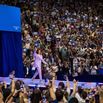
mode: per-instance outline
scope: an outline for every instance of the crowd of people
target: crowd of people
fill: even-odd
[[[48,1],[42,0],[31,0],[33,1],[27,0],[20,0],[18,1],[14,0],[14,2],[8,1],[8,4],[14,5],[20,7],[22,12],[21,16],[22,18],[22,30],[23,52],[23,59],[24,65],[25,77],[30,77],[32,74],[32,70],[34,61],[35,61],[33,56],[34,52],[34,48],[40,48],[45,61],[47,62],[49,67],[45,67],[45,64],[42,68],[43,74],[47,75],[51,75],[53,73],[49,71],[52,71],[56,75],[60,73],[71,76],[78,76],[86,74],[89,75],[98,75],[100,69],[103,69],[103,17],[102,13],[103,7],[103,3],[95,0],[94,2],[92,1],[85,1],[83,2],[79,0],[80,1],[69,0],[71,1],[63,0],[46,0]],[[5,1],[1,2],[5,4],[6,0]],[[52,66],[56,68],[53,70]]]
[[[23,81],[19,80],[15,80],[15,70],[10,75],[11,83],[8,87],[5,82],[0,82],[0,103],[103,103],[103,85],[98,85],[96,88],[84,89],[78,86],[78,82],[75,80],[73,81],[74,85],[72,91],[70,88],[70,84],[67,76],[71,76],[92,75],[99,75],[98,71],[103,69],[103,13],[102,15],[103,7],[103,2],[96,0],[83,0],[85,1],[79,0],[12,0],[14,1],[8,0],[3,0],[0,4],[6,4],[16,6],[21,8],[22,27],[23,57],[23,61],[24,67],[25,77],[29,77],[31,78],[34,74],[35,70],[34,65],[35,58],[34,57],[34,51],[38,49],[41,50],[42,55],[44,60],[47,64],[42,65],[42,73],[44,78],[50,79],[48,85],[47,83],[46,88],[39,88],[38,85],[33,88],[28,87]],[[60,82],[57,89],[55,85],[55,80],[58,75],[59,74],[65,75],[67,84],[65,86],[63,82]]]
[[[32,68],[33,66],[34,59],[33,55],[34,51],[34,48],[40,48],[45,61],[48,63],[49,67],[47,68],[44,66],[43,72],[44,74],[48,72],[48,68],[51,68],[51,66],[55,66],[58,67],[54,71],[58,72],[55,74],[62,73],[65,75],[76,76],[87,74],[88,75],[95,75],[99,74],[98,70],[103,68],[103,16],[101,12],[102,10],[102,4],[103,3],[94,1],[91,7],[91,2],[69,1],[67,2],[66,0],[63,2],[62,0],[58,0],[54,2],[54,0],[49,0],[46,2],[45,0],[41,0],[37,1],[33,0],[35,1],[28,1],[25,5],[25,1],[21,3],[22,7],[22,27],[23,53],[24,67],[27,68]]]
[[[103,103],[103,85],[97,85],[97,87],[96,88],[84,89],[82,87],[78,86],[78,81],[74,80],[73,83],[73,87],[70,87],[70,83],[68,79],[67,77],[66,79],[66,86],[63,82],[59,82],[58,87],[56,87],[55,82],[55,78],[51,78],[53,79],[49,81],[48,84],[44,85],[46,86],[45,88],[41,88],[36,85],[35,87],[31,88],[26,85],[23,81],[19,80],[15,80],[15,78],[12,78],[11,81],[10,85],[6,85],[6,83],[4,82],[0,82],[0,103]],[[74,89],[69,89],[72,88]]]

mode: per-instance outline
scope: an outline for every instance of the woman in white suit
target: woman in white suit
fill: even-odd
[[[36,70],[37,68],[37,70],[32,78],[33,81],[39,73],[39,77],[41,81],[42,79],[42,72],[41,65],[42,67],[42,62],[47,65],[47,64],[44,60],[40,49],[37,49],[37,52],[35,49],[34,54],[34,65],[33,66]]]

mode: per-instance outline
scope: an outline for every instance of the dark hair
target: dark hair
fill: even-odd
[[[69,101],[68,103],[79,103],[77,99],[78,98],[72,97]]]
[[[78,92],[80,96],[81,96],[81,95],[83,91],[82,87],[78,86]]]
[[[3,100],[5,101],[10,94],[11,92],[12,91],[8,88],[4,89],[3,90]]]
[[[23,81],[19,80],[18,79],[15,83],[16,87],[14,88],[17,90],[19,90],[24,83]]]
[[[61,89],[57,89],[56,92],[56,98],[58,102],[62,100],[63,98],[64,93],[63,92]]]
[[[39,103],[42,98],[41,95],[41,91],[37,88],[35,88],[32,95],[31,96],[31,103]]]
[[[41,51],[41,49],[39,47],[36,52],[37,52],[38,55],[39,51]]]
[[[0,84],[0,91],[2,94],[2,84]]]
[[[82,92],[81,97],[84,99],[86,99],[87,95],[87,92],[83,91]]]
[[[61,87],[59,88],[64,89],[65,86],[63,82],[59,82],[58,87]]]

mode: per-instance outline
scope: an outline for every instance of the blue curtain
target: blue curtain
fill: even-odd
[[[2,76],[2,72],[1,67],[2,69],[2,35],[0,31],[0,76]]]
[[[11,73],[14,69],[16,73],[16,77],[24,77],[23,67],[22,58],[22,46],[21,33],[17,32],[11,32],[5,31],[1,31],[0,34],[0,76],[8,76],[10,72]]]

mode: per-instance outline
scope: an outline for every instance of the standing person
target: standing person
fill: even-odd
[[[33,77],[32,78],[33,81],[39,73],[40,82],[42,79],[42,73],[41,66],[42,62],[47,65],[47,64],[44,60],[40,49],[36,49],[38,50],[34,51],[34,63],[33,68],[37,69]]]

